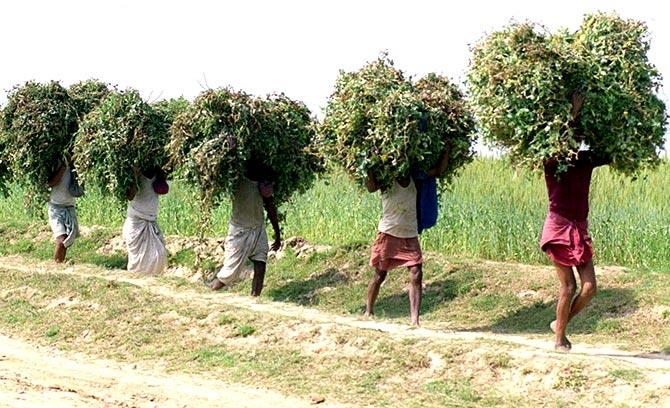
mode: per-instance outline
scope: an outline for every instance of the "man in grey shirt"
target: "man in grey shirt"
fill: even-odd
[[[281,242],[280,231],[276,208],[272,198],[273,192],[273,171],[259,161],[251,159],[247,164],[246,174],[239,179],[232,203],[232,215],[229,223],[228,232],[224,248],[225,255],[224,264],[214,280],[209,284],[211,289],[218,290],[244,278],[247,260],[252,262],[254,271],[251,296],[259,296],[262,290],[266,268],[267,256],[269,249],[275,250],[279,249]],[[265,210],[274,230],[275,240],[269,248],[265,227]]]

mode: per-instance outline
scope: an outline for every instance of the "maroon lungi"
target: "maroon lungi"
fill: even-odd
[[[591,260],[593,255],[592,241],[588,233],[588,221],[572,221],[554,212],[550,211],[546,218],[540,243],[541,247],[554,262],[564,266],[579,266],[584,264]]]

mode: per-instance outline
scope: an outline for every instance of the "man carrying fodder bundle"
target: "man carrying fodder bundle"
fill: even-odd
[[[409,295],[411,324],[419,326],[419,313],[422,296],[422,269],[423,259],[418,237],[420,225],[422,230],[432,225],[424,223],[416,210],[422,206],[416,202],[418,197],[416,183],[412,177],[398,178],[390,189],[381,189],[376,182],[373,174],[369,174],[366,183],[366,187],[370,193],[381,190],[382,206],[382,216],[378,226],[378,233],[372,247],[369,265],[375,269],[375,274],[369,284],[368,289],[365,316],[374,316],[374,306],[382,284],[386,278],[388,271],[396,268],[407,267],[410,275],[410,282]],[[424,183],[430,183],[428,179],[438,177],[443,174],[448,165],[449,155],[447,150],[438,165],[423,175]],[[438,203],[428,202],[429,208],[436,208]]]
[[[608,164],[612,161],[589,150],[580,150],[574,158],[570,159],[568,169],[557,176],[557,160],[549,160],[545,162],[544,171],[549,201],[549,211],[542,232],[540,246],[553,262],[561,285],[556,312],[556,320],[549,325],[556,335],[555,349],[562,351],[570,351],[571,345],[565,334],[568,322],[589,304],[596,292],[596,279],[593,262],[593,252],[592,241],[588,232],[589,192],[592,173],[596,167]],[[573,97],[573,121],[579,115],[584,99],[583,95],[576,93]],[[573,268],[578,272],[582,287],[576,297],[576,283]],[[575,140],[581,142],[584,137],[575,133]]]
[[[48,185],[51,189],[48,204],[48,212],[49,224],[56,242],[55,244],[54,259],[56,263],[62,263],[65,259],[67,250],[74,242],[79,235],[79,231],[76,210],[76,198],[83,196],[83,191],[78,182],[70,167],[65,164],[60,164],[57,171],[48,179]]]
[[[277,207],[291,198],[296,193],[303,192],[310,188],[318,173],[322,171],[322,160],[314,151],[315,128],[310,112],[302,102],[292,100],[282,94],[269,95],[263,99],[229,88],[221,88],[203,92],[176,118],[171,130],[172,137],[168,149],[170,153],[170,165],[180,169],[185,178],[196,186],[200,192],[202,215],[202,230],[209,228],[212,210],[224,200],[232,199],[232,214],[224,247],[225,253],[224,265],[214,279],[205,283],[213,290],[219,290],[244,278],[247,265],[253,265],[254,271],[251,295],[260,296],[263,287],[269,248],[265,228],[265,211],[274,229],[275,239],[271,249],[278,251],[281,241]]]
[[[540,245],[554,264],[560,284],[560,288],[555,320],[549,326],[555,333],[555,349],[568,352],[572,346],[566,336],[567,323],[588,305],[596,291],[592,242],[588,232],[589,193],[592,173],[595,167],[607,164],[614,170],[632,176],[642,169],[655,167],[659,162],[658,152],[663,148],[667,116],[663,102],[656,95],[660,82],[659,72],[648,62],[649,37],[644,23],[622,19],[615,15],[595,14],[586,16],[577,32],[560,31],[552,34],[530,23],[513,24],[489,35],[474,47],[468,77],[473,109],[479,121],[479,127],[484,139],[508,150],[511,161],[536,169],[543,168],[549,197],[549,210],[542,233]],[[581,290],[577,294],[575,270],[581,281]]]
[[[100,188],[103,194],[112,196],[120,203],[127,203],[127,218],[123,227],[123,236],[128,249],[128,271],[157,274],[163,271],[166,265],[167,253],[164,240],[156,221],[158,215],[159,195],[168,193],[168,187],[164,170],[167,160],[166,147],[169,125],[167,117],[142,99],[137,90],[112,91],[92,110],[84,117],[75,136],[74,153],[81,176],[89,185],[94,184]]]
[[[252,296],[259,296],[263,288],[268,253],[269,249],[274,251],[278,250],[281,244],[281,237],[277,212],[273,199],[273,187],[274,172],[258,160],[252,159],[247,162],[245,175],[241,177],[233,194],[232,207],[232,214],[229,224],[224,249],[225,257],[223,266],[214,279],[209,284],[212,290],[219,290],[245,278],[248,262],[253,264]],[[274,230],[275,240],[269,248],[265,225],[265,218],[264,209]]]
[[[54,260],[59,263],[64,261],[67,248],[71,246],[78,235],[75,206],[76,198],[82,194],[78,187],[70,163],[72,139],[77,127],[78,113],[74,103],[67,90],[55,81],[40,83],[30,81],[16,87],[8,94],[8,104],[2,111],[0,122],[0,130],[3,147],[2,162],[11,172],[12,178],[24,188],[27,207],[34,213],[43,209],[44,202],[48,200],[48,212],[50,225],[56,241]]]
[[[65,259],[67,250],[79,235],[79,231],[76,210],[76,198],[83,196],[83,188],[79,185],[76,175],[68,165],[60,164],[57,170],[49,179],[47,184],[51,189],[48,204],[48,215],[50,227],[56,241],[54,255],[54,260],[58,263],[62,263]],[[92,80],[77,83],[69,88],[68,93],[79,117],[81,118],[96,105],[108,93],[106,84]]]
[[[127,271],[156,275],[162,273],[167,265],[167,251],[165,241],[157,222],[159,203],[159,195],[164,195],[168,193],[169,189],[165,174],[160,168],[156,167],[141,173],[137,167],[133,168],[136,181],[128,191],[128,204],[127,217],[123,227],[123,238],[126,243],[128,254]]]
[[[434,178],[439,176],[444,186],[448,184],[462,166],[472,160],[472,151],[474,123],[466,108],[462,93],[446,78],[432,73],[415,82],[405,78],[403,72],[395,68],[385,54],[356,72],[341,72],[335,86],[335,91],[329,99],[321,132],[323,149],[333,162],[343,166],[348,173],[371,192],[381,191],[383,212],[369,263],[376,270],[369,284],[366,305],[366,315],[372,315],[379,291],[390,269],[408,267],[410,274],[410,314],[412,324],[418,325],[422,291],[422,254],[417,234],[434,225],[437,219],[437,186]]]

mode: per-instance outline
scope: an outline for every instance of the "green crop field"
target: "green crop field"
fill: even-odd
[[[538,240],[546,213],[547,199],[542,175],[513,170],[504,160],[480,158],[468,165],[454,183],[451,190],[441,194],[440,217],[437,226],[423,233],[422,244],[425,249],[445,255],[533,263],[547,263],[546,256],[538,249]],[[665,160],[656,171],[644,174],[637,180],[622,178],[604,168],[595,170],[591,193],[590,231],[594,239],[597,263],[670,272],[670,206],[667,188],[670,184],[670,164]],[[286,217],[282,225],[284,237],[301,236],[311,242],[340,246],[372,242],[381,210],[379,193],[370,194],[357,187],[343,172],[336,170],[317,182],[314,188],[283,206],[282,210]],[[199,210],[196,191],[182,182],[172,182],[171,192],[162,199],[159,222],[166,235],[197,235]],[[81,226],[97,225],[120,228],[125,218],[125,210],[112,200],[103,197],[95,191],[88,191],[86,196],[77,203]],[[36,221],[23,210],[23,192],[14,186],[8,198],[0,199],[0,222],[25,223]],[[207,235],[224,237],[230,210],[229,202],[225,202],[214,211],[212,228]]]

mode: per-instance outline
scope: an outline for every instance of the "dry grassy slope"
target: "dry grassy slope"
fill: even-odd
[[[316,377],[311,387],[324,381],[324,368],[330,385],[322,390],[328,402],[340,400],[360,406],[372,402],[366,397],[350,390],[355,380],[361,389],[368,387],[389,397],[386,403],[395,406],[439,406],[445,404],[468,406],[490,405],[527,406],[564,403],[654,406],[670,404],[670,362],[662,355],[650,355],[595,346],[577,345],[569,356],[551,352],[550,342],[521,336],[480,332],[421,329],[415,330],[399,324],[349,317],[284,303],[260,301],[233,294],[213,294],[199,288],[160,279],[135,276],[116,270],[107,270],[89,265],[55,267],[49,262],[37,262],[13,256],[0,258],[0,267],[16,273],[79,279],[101,278],[115,284],[128,283],[133,288],[150,293],[175,305],[174,310],[145,310],[147,314],[170,326],[175,336],[204,338],[216,345],[224,340],[243,353],[254,353],[261,348],[277,353],[296,352],[305,357],[302,375]],[[44,297],[39,301],[32,301],[36,308],[68,316],[94,314],[101,306],[84,305],[79,294],[63,293]],[[108,353],[114,342],[82,331],[67,341],[55,345],[77,344],[86,352],[95,355]],[[220,316],[230,318],[245,313],[249,314],[245,321],[256,323],[257,331],[246,337],[229,336],[221,327],[226,324]],[[285,394],[304,393],[304,385],[294,384],[289,371],[261,379],[261,385],[280,390]],[[14,288],[4,290],[0,298],[4,301],[39,298],[38,289],[16,283]],[[204,375],[226,360],[215,360],[213,366],[166,365],[169,370],[192,371]],[[196,305],[207,312],[195,319],[176,307],[181,304]],[[44,334],[20,329],[16,334],[43,343]],[[155,357],[130,354],[130,359],[151,367]],[[419,379],[418,385],[406,386],[410,378]],[[346,375],[360,370],[360,378]],[[347,362],[337,365],[338,358]]]

